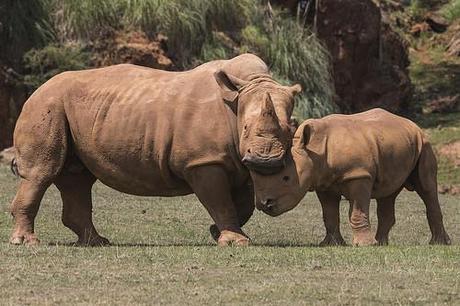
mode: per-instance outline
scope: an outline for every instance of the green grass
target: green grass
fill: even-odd
[[[453,22],[459,19],[460,19],[460,0],[450,0],[448,3],[441,8],[441,13],[448,21]]]
[[[460,230],[458,197],[441,196],[446,227],[455,245],[448,247],[427,245],[430,236],[422,202],[413,192],[400,195],[397,207],[397,222],[390,236],[390,246],[364,248],[338,247],[316,248],[324,233],[319,204],[315,196],[309,194],[295,210],[277,218],[271,218],[257,211],[244,230],[253,238],[253,246],[246,248],[217,248],[206,230],[211,221],[204,209],[194,196],[171,198],[142,198],[121,194],[100,184],[95,185],[94,199],[95,203],[94,213],[95,223],[101,234],[111,239],[113,246],[101,248],[85,248],[68,246],[76,237],[60,223],[61,205],[57,190],[52,186],[45,196],[35,226],[43,244],[35,248],[11,246],[7,244],[11,228],[11,219],[5,208],[14,196],[16,180],[9,172],[6,166],[0,166],[0,201],[4,203],[0,219],[0,295],[4,304],[249,304],[306,304],[351,304],[356,305],[379,304],[454,305],[460,298]],[[347,204],[342,204],[342,232],[346,240],[350,242],[350,231],[345,220]],[[375,204],[372,204],[372,221],[375,226]]]

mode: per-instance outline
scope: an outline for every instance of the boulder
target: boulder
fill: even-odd
[[[452,37],[449,43],[448,42],[447,51],[448,55],[453,56],[460,56],[460,25],[457,25],[457,30],[456,34]]]
[[[105,41],[96,43],[93,47],[97,54],[96,58],[94,60],[94,66],[100,67],[123,63],[129,63],[164,70],[171,70],[173,66],[173,62],[166,56],[165,49],[167,37],[160,35],[157,36],[153,39],[149,39],[144,32],[138,31],[132,32],[115,32]]]
[[[428,13],[425,17],[425,21],[431,28],[434,32],[438,33],[442,33],[446,31],[449,26],[449,22],[444,18],[443,17],[433,13]]]
[[[408,74],[408,45],[403,38],[394,31],[391,26],[382,20],[382,15],[379,7],[373,0],[319,0],[316,15],[316,28],[317,34],[326,44],[332,56],[334,72],[334,79],[337,95],[337,104],[343,112],[356,112],[376,107],[381,107],[394,112],[399,112],[404,110],[412,93],[412,86]]]

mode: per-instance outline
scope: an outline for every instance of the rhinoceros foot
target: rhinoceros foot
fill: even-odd
[[[447,233],[444,233],[444,234],[437,236],[433,236],[430,241],[429,243],[432,245],[450,245],[451,243],[451,241]]]
[[[216,224],[214,224],[210,226],[209,230],[211,235],[214,240],[215,241],[217,242],[219,238],[221,233]]]
[[[223,230],[220,234],[220,235],[217,241],[219,247],[220,246],[248,246],[250,242],[250,239],[243,233],[238,233],[226,230]]]
[[[325,238],[320,242],[319,246],[323,247],[324,246],[339,246],[346,245],[346,244],[343,238],[340,233],[336,234],[327,234]]]
[[[370,231],[362,231],[364,232],[360,232],[354,233],[353,242],[353,246],[370,246],[377,245],[377,240],[371,235]]]
[[[92,236],[92,237],[85,239],[80,239],[74,244],[77,246],[84,246],[97,247],[110,245],[110,241],[106,238],[101,236]]]
[[[21,245],[23,244],[28,246],[32,246],[39,245],[40,241],[39,240],[35,234],[25,234],[23,235],[13,235],[10,239],[10,244],[17,245]]]

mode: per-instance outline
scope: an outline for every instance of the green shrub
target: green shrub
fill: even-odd
[[[109,35],[116,30],[142,30],[152,38],[161,33],[167,36],[167,52],[177,68],[186,69],[207,61],[232,57],[239,53],[248,52],[255,53],[265,60],[275,75],[280,81],[291,84],[301,82],[304,91],[298,99],[296,114],[301,118],[321,116],[336,110],[332,101],[334,94],[331,76],[329,55],[316,36],[296,23],[292,17],[275,12],[273,18],[268,20],[265,14],[265,1],[243,0],[178,0],[174,1],[158,0],[40,0],[51,4],[48,9],[61,45],[69,41],[79,41],[82,45],[103,39],[110,39]],[[88,64],[88,54],[82,51],[81,47],[76,48],[62,47],[52,45],[42,50],[36,50],[27,55],[26,60],[30,73],[26,78],[29,85],[35,87],[54,74],[64,70],[85,68]]]
[[[31,92],[38,88],[42,84],[55,75],[65,71],[77,70],[81,70],[89,67],[90,63],[90,54],[82,49],[81,45],[69,45],[65,46],[53,45],[49,45],[42,49],[33,49],[26,53],[24,57],[25,66],[28,72],[24,77],[24,82]]]
[[[301,83],[303,90],[302,94],[298,97],[297,106],[295,112],[298,117],[302,119],[309,117],[319,117],[338,110],[333,102],[334,90],[332,83],[330,57],[328,52],[316,36],[307,29],[300,27],[294,20],[275,14],[273,22],[273,29],[264,32],[260,27],[250,26],[244,29],[242,33],[244,43],[248,45],[249,50],[256,49],[262,58],[270,65],[271,69],[276,77],[283,82],[290,83],[297,82]]]

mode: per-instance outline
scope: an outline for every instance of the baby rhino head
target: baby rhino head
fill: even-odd
[[[292,147],[289,154],[287,154],[286,165],[281,171],[275,174],[265,175],[254,171],[250,171],[251,177],[253,181],[256,198],[256,207],[271,216],[277,216],[294,208],[302,199],[308,190],[312,188],[314,177],[314,165],[312,160],[309,156],[306,147],[310,134],[309,126],[301,125],[295,134]]]

